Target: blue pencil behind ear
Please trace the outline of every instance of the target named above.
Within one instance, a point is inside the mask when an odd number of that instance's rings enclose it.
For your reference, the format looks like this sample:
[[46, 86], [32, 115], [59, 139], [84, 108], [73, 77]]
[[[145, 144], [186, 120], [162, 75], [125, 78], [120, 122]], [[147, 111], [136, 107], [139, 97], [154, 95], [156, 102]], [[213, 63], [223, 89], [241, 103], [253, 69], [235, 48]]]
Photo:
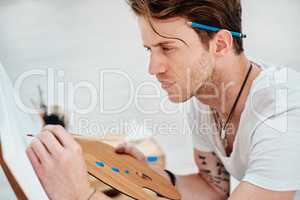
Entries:
[[[223, 29], [207, 25], [202, 24], [195, 22], [188, 22], [188, 23], [191, 27], [196, 28], [203, 30], [211, 31], [212, 32], [217, 32]], [[246, 35], [238, 32], [230, 31], [233, 37], [244, 38], [246, 38]]]

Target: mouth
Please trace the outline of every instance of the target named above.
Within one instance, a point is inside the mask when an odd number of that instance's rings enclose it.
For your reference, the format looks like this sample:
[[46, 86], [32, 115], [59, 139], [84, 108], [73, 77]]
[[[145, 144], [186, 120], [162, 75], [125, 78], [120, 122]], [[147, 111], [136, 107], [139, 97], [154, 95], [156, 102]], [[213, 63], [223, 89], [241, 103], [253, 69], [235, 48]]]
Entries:
[[164, 81], [160, 81], [161, 85], [162, 88], [166, 90], [167, 89], [174, 85], [176, 82]]

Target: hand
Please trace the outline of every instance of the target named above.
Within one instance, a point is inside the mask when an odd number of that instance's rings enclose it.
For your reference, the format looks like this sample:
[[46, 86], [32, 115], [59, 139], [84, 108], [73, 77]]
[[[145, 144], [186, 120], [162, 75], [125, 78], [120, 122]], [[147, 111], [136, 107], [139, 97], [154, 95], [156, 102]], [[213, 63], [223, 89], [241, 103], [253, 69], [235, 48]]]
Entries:
[[88, 181], [87, 169], [85, 164], [80, 145], [73, 139], [71, 135], [66, 132], [64, 128], [60, 126], [48, 125], [41, 132], [32, 142], [26, 151], [34, 169], [42, 184], [48, 196], [52, 200], [86, 200], [93, 191]]
[[[144, 163], [148, 164], [146, 160], [146, 158], [144, 154], [135, 147], [126, 143], [122, 143], [116, 147], [115, 151], [120, 154], [126, 154], [131, 156], [139, 161], [143, 162]], [[156, 166], [150, 165], [148, 166], [153, 169], [155, 172], [164, 177], [171, 182], [169, 175], [164, 171], [165, 170]]]

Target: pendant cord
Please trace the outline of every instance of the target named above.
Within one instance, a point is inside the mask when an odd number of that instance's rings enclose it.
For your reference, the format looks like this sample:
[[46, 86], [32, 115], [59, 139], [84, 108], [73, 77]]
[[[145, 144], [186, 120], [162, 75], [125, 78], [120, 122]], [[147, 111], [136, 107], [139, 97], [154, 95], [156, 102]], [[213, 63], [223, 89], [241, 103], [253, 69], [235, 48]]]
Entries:
[[221, 131], [224, 130], [226, 130], [228, 124], [232, 117], [234, 111], [240, 98], [246, 84], [248, 79], [253, 67], [253, 65], [251, 64], [246, 76], [244, 80], [240, 90], [239, 91], [238, 96], [237, 96], [233, 105], [230, 112], [228, 117], [223, 127], [221, 127]]

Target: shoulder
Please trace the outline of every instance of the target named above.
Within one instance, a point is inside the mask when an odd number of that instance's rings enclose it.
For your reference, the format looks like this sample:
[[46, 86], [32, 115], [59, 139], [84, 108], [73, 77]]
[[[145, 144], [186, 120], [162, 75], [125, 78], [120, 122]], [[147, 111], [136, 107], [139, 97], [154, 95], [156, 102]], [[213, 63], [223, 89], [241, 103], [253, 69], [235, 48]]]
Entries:
[[266, 138], [270, 138], [274, 139], [278, 137], [280, 141], [287, 136], [289, 140], [296, 136], [300, 141], [300, 134], [295, 133], [300, 130], [300, 79], [300, 73], [290, 68], [270, 67], [262, 72], [262, 74], [255, 80], [247, 102], [247, 106], [253, 116], [258, 122], [255, 127], [253, 138], [262, 140]]
[[[247, 138], [247, 144], [249, 144], [248, 159], [246, 169], [243, 180], [266, 189], [280, 191], [299, 190], [300, 181], [300, 175], [299, 174], [300, 162], [298, 158], [300, 153], [300, 100], [300, 74], [294, 70], [289, 68], [283, 68], [270, 66], [264, 68], [260, 75], [254, 81], [247, 100], [243, 120], [245, 123], [244, 130], [249, 134]], [[291, 161], [294, 165], [290, 165]]]
[[300, 107], [300, 73], [290, 68], [269, 67], [264, 69], [258, 77], [254, 81], [246, 103], [246, 106], [250, 108], [252, 113], [262, 121], [267, 119], [281, 114]]

